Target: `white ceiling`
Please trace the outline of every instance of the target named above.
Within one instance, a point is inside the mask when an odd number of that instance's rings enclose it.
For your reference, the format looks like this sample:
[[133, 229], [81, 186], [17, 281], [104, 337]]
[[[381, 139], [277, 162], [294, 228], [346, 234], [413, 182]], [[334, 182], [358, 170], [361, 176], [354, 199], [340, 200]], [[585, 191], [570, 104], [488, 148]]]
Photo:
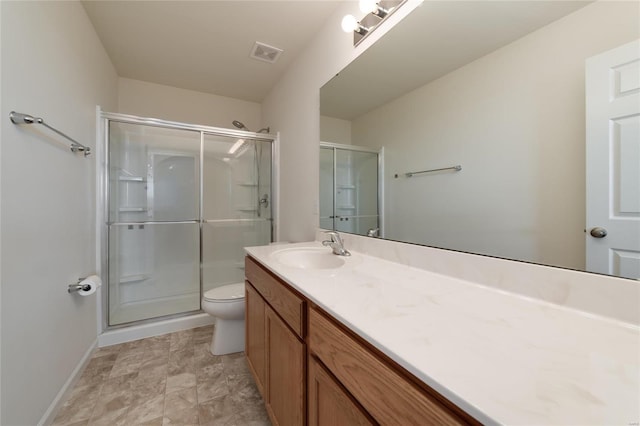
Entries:
[[426, 1], [347, 67], [321, 89], [321, 114], [332, 117], [351, 120], [398, 97], [426, 84], [586, 5], [591, 1], [562, 0], [546, 1], [533, 0], [503, 1], [433, 1]]
[[[340, 0], [250, 1], [94, 1], [84, 0], [83, 5], [119, 76], [250, 101], [261, 102], [278, 80], [291, 62], [322, 26], [339, 5]], [[284, 50], [278, 61], [272, 64], [249, 58], [252, 48], [256, 40]]]

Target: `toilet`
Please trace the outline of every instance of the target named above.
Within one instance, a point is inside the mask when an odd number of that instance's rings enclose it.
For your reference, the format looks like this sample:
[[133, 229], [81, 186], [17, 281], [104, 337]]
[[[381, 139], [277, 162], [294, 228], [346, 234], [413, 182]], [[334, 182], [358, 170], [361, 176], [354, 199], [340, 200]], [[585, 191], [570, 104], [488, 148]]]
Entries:
[[207, 313], [215, 318], [215, 326], [210, 349], [211, 353], [215, 355], [222, 355], [244, 351], [245, 343], [245, 283], [236, 283], [215, 288], [205, 292], [202, 301], [202, 309]]

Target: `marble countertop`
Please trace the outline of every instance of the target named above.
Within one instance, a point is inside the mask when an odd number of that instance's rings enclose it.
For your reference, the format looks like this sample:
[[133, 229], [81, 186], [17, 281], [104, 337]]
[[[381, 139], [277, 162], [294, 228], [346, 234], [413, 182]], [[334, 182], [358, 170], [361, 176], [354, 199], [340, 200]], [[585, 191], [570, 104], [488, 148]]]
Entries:
[[640, 420], [640, 327], [473, 283], [354, 252], [340, 268], [311, 270], [287, 266], [276, 259], [275, 252], [290, 248], [323, 247], [317, 242], [248, 247], [246, 252], [307, 297], [427, 384], [484, 424], [569, 425], [605, 424], [637, 425]]

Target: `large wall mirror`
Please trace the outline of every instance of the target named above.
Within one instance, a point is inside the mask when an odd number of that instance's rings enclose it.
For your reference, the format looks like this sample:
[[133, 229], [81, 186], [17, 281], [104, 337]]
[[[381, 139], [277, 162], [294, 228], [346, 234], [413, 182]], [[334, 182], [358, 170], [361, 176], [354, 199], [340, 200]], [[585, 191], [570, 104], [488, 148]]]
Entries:
[[621, 1], [426, 1], [321, 89], [321, 141], [384, 151], [383, 197], [380, 228], [382, 238], [505, 258], [640, 279], [640, 45], [640, 3]]

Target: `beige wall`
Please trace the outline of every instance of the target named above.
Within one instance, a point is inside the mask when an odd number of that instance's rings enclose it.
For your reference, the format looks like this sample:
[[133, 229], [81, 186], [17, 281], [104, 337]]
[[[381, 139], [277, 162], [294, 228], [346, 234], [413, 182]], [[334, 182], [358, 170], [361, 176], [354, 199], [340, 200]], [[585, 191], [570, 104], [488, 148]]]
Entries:
[[[580, 269], [584, 269], [585, 185], [585, 112], [584, 67], [586, 58], [640, 37], [637, 2], [600, 2], [588, 6], [361, 117], [352, 122], [354, 145], [386, 146], [386, 238], [420, 243]], [[409, 179], [393, 179], [394, 173], [450, 166], [461, 163], [464, 171]]]
[[2, 301], [0, 319], [2, 337], [1, 358], [1, 425], [34, 425], [42, 420], [63, 386], [97, 338], [96, 296], [82, 298], [67, 293], [67, 285], [96, 271], [95, 216], [95, 156], [87, 158], [69, 151], [66, 141], [41, 126], [18, 126], [10, 124], [8, 117], [11, 110], [43, 117], [45, 121], [86, 145], [96, 147], [96, 104], [113, 111], [117, 106], [117, 75], [79, 2], [4, 2], [0, 3], [1, 16], [1, 79], [2, 93], [0, 114], [2, 118], [1, 145], [1, 275]]
[[320, 116], [320, 140], [323, 142], [328, 142], [342, 144], [351, 144], [351, 121], [325, 116]]
[[233, 128], [232, 121], [237, 120], [242, 121], [252, 132], [261, 129], [261, 104], [236, 99], [136, 80], [124, 78], [118, 78], [118, 112], [127, 114], [216, 127]]

